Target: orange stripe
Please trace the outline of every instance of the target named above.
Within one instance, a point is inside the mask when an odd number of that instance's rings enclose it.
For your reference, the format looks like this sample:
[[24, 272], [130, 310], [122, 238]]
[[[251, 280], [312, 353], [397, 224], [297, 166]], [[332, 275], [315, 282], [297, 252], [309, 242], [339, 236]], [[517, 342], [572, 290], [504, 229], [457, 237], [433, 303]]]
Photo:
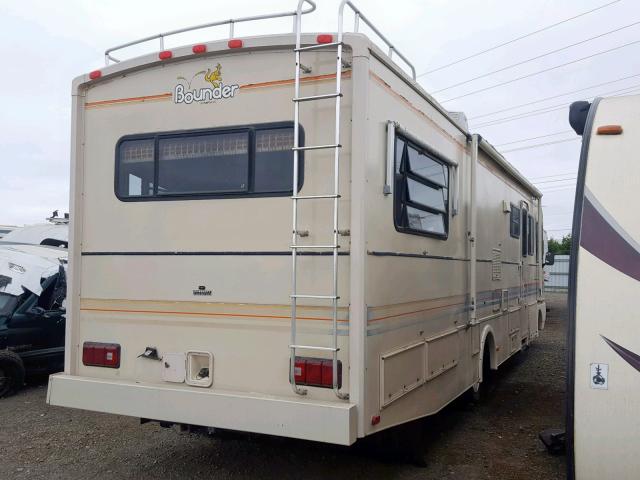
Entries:
[[[85, 103], [85, 109], [96, 108], [96, 107], [114, 105], [128, 103], [142, 103], [146, 101], [165, 100], [172, 98], [173, 94], [169, 92], [160, 94], [144, 96], [105, 100]], [[294, 84], [295, 79], [291, 79], [277, 80], [264, 82], [244, 84], [239, 87], [241, 89], [252, 89]], [[301, 83], [309, 83], [335, 79], [337, 74], [327, 74], [301, 78]], [[351, 78], [351, 71], [346, 71], [342, 73], [342, 78], [346, 79]]]
[[162, 93], [162, 94], [134, 97], [115, 99], [99, 101], [92, 102], [88, 102], [85, 104], [85, 108], [91, 108], [100, 106], [116, 104], [125, 103], [132, 103], [168, 99], [172, 97], [172, 93]]
[[[291, 78], [292, 79], [279, 80], [264, 82], [249, 84], [241, 85], [239, 89], [246, 89], [261, 88], [265, 87], [274, 86], [294, 84], [295, 79]], [[327, 74], [325, 75], [321, 75], [309, 77], [304, 77], [300, 79], [300, 83], [307, 83], [326, 80], [335, 79], [337, 74]], [[351, 78], [351, 71], [346, 71], [342, 73], [342, 78], [345, 79]]]
[[[232, 317], [247, 318], [281, 319], [290, 319], [290, 316], [266, 315], [248, 314], [219, 313], [172, 311], [148, 310], [109, 309], [95, 308], [85, 308], [87, 307], [79, 309], [83, 311], [112, 312], [119, 313], [138, 313], [161, 314], [189, 315], [198, 316]], [[299, 316], [296, 318], [302, 320], [325, 321], [331, 321], [333, 318], [317, 317], [305, 317]], [[338, 322], [345, 323], [348, 321], [346, 320], [338, 320]]]

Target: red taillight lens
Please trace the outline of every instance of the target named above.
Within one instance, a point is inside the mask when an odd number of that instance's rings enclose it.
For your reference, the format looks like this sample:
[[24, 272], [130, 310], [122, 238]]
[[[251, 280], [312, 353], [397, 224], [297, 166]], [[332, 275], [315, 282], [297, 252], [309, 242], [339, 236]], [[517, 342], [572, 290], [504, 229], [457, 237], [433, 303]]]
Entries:
[[172, 58], [172, 52], [170, 51], [161, 51], [158, 56], [160, 60], [166, 60]]
[[333, 35], [327, 34], [319, 34], [316, 39], [318, 44], [323, 44], [332, 43], [333, 41]]
[[197, 44], [192, 47], [192, 50], [194, 54], [201, 54], [206, 52], [208, 50], [207, 49], [206, 45], [202, 44]]
[[[312, 358], [304, 357], [296, 357], [294, 373], [296, 384], [328, 388], [333, 388], [333, 364], [331, 359]], [[338, 387], [342, 388], [342, 362], [338, 360]]]
[[89, 342], [84, 342], [82, 359], [84, 366], [97, 366], [111, 368], [119, 368], [120, 364], [120, 350], [121, 348], [119, 344], [111, 343]]
[[100, 70], [96, 70], [89, 73], [89, 77], [92, 81], [93, 80], [100, 78], [102, 76], [102, 72]]
[[242, 48], [243, 44], [243, 41], [240, 39], [232, 39], [228, 41], [228, 47], [232, 49], [237, 48]]

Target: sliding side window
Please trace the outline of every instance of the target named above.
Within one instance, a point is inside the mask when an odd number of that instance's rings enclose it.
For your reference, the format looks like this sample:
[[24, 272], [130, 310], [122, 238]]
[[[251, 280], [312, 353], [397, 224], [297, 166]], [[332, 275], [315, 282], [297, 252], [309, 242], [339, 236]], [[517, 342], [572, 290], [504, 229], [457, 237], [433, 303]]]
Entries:
[[432, 236], [446, 239], [448, 234], [449, 212], [449, 169], [448, 165], [410, 141], [398, 135], [396, 139], [394, 213], [394, 220], [396, 228], [400, 232]]
[[[116, 150], [116, 195], [122, 200], [142, 200], [180, 198], [209, 198], [233, 196], [282, 196], [291, 194], [293, 181], [293, 126], [289, 123], [251, 126], [246, 127], [141, 135], [121, 138]], [[300, 154], [299, 182], [301, 187], [303, 175], [303, 162]]]

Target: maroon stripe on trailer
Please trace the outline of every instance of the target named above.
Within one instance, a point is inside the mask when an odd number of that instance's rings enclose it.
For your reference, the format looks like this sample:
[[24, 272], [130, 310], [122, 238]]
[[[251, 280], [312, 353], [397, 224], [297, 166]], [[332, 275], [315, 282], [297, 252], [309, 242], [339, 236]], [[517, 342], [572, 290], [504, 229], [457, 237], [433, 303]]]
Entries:
[[605, 337], [601, 335], [603, 339], [614, 351], [635, 369], [640, 372], [640, 355], [637, 354], [619, 345]]
[[617, 270], [635, 279], [640, 281], [640, 253], [621, 236], [609, 223], [585, 195], [584, 199], [580, 245], [595, 256]]

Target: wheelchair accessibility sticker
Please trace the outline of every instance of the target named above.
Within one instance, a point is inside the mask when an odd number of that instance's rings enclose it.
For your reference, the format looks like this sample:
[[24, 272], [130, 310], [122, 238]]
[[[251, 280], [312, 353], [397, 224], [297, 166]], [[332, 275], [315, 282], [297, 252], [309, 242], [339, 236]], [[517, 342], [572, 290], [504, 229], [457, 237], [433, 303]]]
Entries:
[[601, 389], [608, 390], [608, 364], [592, 363], [590, 366], [590, 384], [591, 388], [596, 389]]

